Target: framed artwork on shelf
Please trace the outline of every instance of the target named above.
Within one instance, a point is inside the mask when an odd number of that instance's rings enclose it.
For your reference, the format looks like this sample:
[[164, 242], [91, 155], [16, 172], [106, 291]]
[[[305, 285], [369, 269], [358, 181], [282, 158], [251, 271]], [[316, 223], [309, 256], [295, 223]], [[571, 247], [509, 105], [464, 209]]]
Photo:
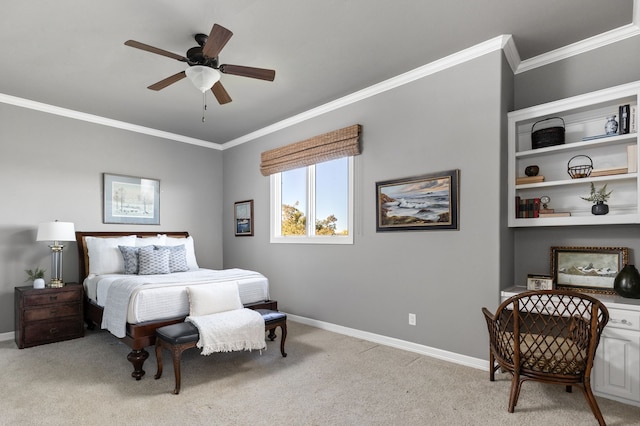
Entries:
[[458, 230], [458, 219], [459, 169], [445, 171], [407, 178], [376, 182], [376, 231], [437, 230]]
[[553, 276], [543, 275], [537, 275], [529, 274], [527, 278], [527, 290], [553, 290], [554, 286]]
[[572, 289], [589, 292], [611, 294], [615, 294], [614, 287], [614, 281], [617, 274], [628, 262], [628, 248], [624, 247], [551, 247], [551, 262], [552, 276], [557, 288]]
[[160, 201], [159, 180], [146, 178], [103, 173], [103, 223], [120, 224], [137, 224], [160, 225]]
[[235, 236], [253, 236], [253, 200], [234, 202], [234, 214]]

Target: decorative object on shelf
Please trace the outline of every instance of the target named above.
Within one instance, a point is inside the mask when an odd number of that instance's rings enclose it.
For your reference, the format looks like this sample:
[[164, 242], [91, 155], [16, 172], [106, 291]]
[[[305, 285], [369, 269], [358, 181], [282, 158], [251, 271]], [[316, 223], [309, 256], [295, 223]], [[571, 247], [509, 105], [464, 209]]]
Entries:
[[536, 176], [532, 176], [518, 177], [516, 179], [516, 185], [518, 185], [536, 183], [544, 182], [545, 178], [544, 176], [540, 175]]
[[608, 117], [607, 116], [607, 121], [605, 124], [605, 133], [608, 135], [612, 135], [617, 134], [618, 128], [618, 123], [615, 118], [616, 118], [616, 115], [612, 115]]
[[554, 289], [553, 281], [553, 277], [546, 275], [542, 275], [528, 274], [527, 281], [527, 290], [550, 290]]
[[525, 168], [525, 175], [530, 177], [535, 176], [537, 176], [539, 172], [539, 166], [535, 165], [530, 165]]
[[618, 132], [620, 134], [626, 134], [630, 133], [630, 104], [619, 105], [619, 118], [620, 120]]
[[253, 200], [247, 200], [234, 203], [234, 212], [235, 236], [254, 236], [253, 221]]
[[51, 222], [39, 223], [36, 241], [53, 241], [53, 245], [50, 245], [52, 257], [51, 280], [48, 287], [63, 287], [64, 283], [62, 279], [62, 251], [65, 246], [59, 243], [62, 241], [76, 241], [74, 224], [70, 222], [61, 222], [57, 221]]
[[160, 181], [153, 179], [103, 173], [103, 222], [119, 224], [137, 224], [160, 225], [159, 189]]
[[628, 262], [628, 255], [629, 249], [625, 247], [551, 247], [551, 254], [552, 276], [557, 288], [566, 288], [608, 294], [615, 294], [614, 285], [615, 278]]
[[435, 173], [386, 181], [376, 182], [376, 232], [391, 231], [424, 230], [459, 230], [459, 224], [459, 183], [460, 169], [454, 169]]
[[548, 195], [544, 195], [540, 197], [540, 201], [542, 204], [540, 211], [541, 214], [547, 214], [554, 213], [554, 209], [549, 209], [548, 205], [551, 199]]
[[640, 274], [634, 265], [627, 264], [617, 275], [614, 280], [614, 289], [620, 296], [628, 298], [640, 299]]
[[33, 288], [40, 289], [45, 288], [45, 283], [44, 276], [45, 270], [44, 270], [37, 267], [33, 270], [29, 269], [24, 271], [28, 274], [28, 279], [24, 281], [26, 282], [31, 280], [33, 284]]
[[[567, 171], [572, 179], [584, 178], [589, 177], [593, 168], [593, 164], [592, 160], [589, 156], [585, 155], [576, 155], [569, 160], [567, 166]], [[577, 160], [574, 162], [572, 161]]]
[[604, 215], [609, 212], [609, 208], [606, 202], [609, 198], [613, 191], [606, 192], [607, 186], [606, 184], [602, 187], [596, 191], [595, 185], [591, 181], [591, 189], [589, 197], [579, 197], [584, 200], [594, 203], [592, 207], [592, 214], [597, 215]]
[[[564, 144], [565, 140], [565, 121], [560, 117], [550, 117], [536, 122], [533, 124], [531, 137], [532, 145], [532, 149], [536, 149], [558, 145]], [[550, 120], [558, 120], [562, 121], [562, 126], [555, 126], [534, 130], [537, 124]]]

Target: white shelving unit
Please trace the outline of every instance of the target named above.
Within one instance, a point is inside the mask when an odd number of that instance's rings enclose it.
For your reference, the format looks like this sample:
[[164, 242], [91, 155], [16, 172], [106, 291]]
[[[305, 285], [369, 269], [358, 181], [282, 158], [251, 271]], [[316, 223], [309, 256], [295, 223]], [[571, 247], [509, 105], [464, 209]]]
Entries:
[[[617, 168], [628, 168], [628, 147], [636, 146], [635, 155], [630, 162], [638, 166], [638, 132], [583, 141], [584, 137], [603, 135], [607, 116], [615, 115], [619, 122], [618, 107], [627, 104], [637, 107], [640, 94], [640, 81], [627, 84], [508, 113], [508, 185], [509, 227], [589, 225], [640, 223], [640, 191], [639, 176], [637, 172], [613, 175], [573, 179], [568, 172], [568, 164], [575, 156], [586, 156], [591, 159], [594, 169]], [[565, 144], [532, 150], [531, 137], [532, 126], [538, 121], [550, 117], [561, 117], [565, 123]], [[571, 212], [571, 217], [516, 218], [516, 196], [524, 199], [539, 198], [545, 195], [552, 199], [547, 207], [558, 212]], [[608, 191], [613, 191], [608, 203], [611, 212], [605, 215], [592, 215], [591, 209], [592, 204], [579, 198], [589, 195], [591, 181], [598, 188], [606, 184]], [[536, 165], [540, 168], [539, 174], [545, 177], [544, 182], [516, 185], [516, 178], [525, 176], [524, 169], [530, 165]], [[570, 165], [588, 164], [589, 158], [577, 157]], [[549, 126], [540, 124], [535, 130]]]

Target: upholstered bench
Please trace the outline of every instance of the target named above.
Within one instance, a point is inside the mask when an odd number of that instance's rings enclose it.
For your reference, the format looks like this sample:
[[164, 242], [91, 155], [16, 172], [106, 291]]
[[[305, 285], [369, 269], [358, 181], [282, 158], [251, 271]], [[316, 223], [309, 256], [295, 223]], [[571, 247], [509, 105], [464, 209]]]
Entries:
[[[161, 327], [156, 330], [156, 347], [157, 371], [154, 379], [160, 379], [163, 370], [162, 355], [162, 349], [166, 348], [171, 351], [172, 358], [175, 376], [175, 385], [174, 394], [179, 394], [181, 383], [181, 355], [186, 350], [195, 347], [199, 339], [199, 332], [197, 327], [190, 322], [184, 322]], [[283, 357], [287, 356], [285, 349], [285, 341], [287, 333], [286, 318], [286, 314], [276, 311], [265, 309], [254, 309], [262, 315], [265, 322], [265, 332], [269, 332], [268, 337], [272, 341], [276, 338], [275, 329], [279, 326], [281, 330], [281, 335], [280, 350]]]

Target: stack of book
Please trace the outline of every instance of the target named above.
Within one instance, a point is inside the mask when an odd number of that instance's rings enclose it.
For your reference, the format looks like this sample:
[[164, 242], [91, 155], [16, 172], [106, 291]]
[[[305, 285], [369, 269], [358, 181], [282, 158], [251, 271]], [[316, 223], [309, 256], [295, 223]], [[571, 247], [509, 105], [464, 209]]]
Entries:
[[524, 177], [517, 177], [516, 180], [516, 185], [526, 184], [543, 182], [545, 178], [543, 177], [545, 176], [526, 176]]
[[516, 211], [515, 218], [538, 218], [540, 213], [540, 207], [541, 205], [540, 198], [522, 199], [518, 196], [516, 196], [515, 205]]

